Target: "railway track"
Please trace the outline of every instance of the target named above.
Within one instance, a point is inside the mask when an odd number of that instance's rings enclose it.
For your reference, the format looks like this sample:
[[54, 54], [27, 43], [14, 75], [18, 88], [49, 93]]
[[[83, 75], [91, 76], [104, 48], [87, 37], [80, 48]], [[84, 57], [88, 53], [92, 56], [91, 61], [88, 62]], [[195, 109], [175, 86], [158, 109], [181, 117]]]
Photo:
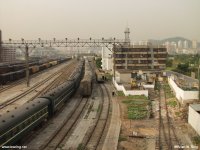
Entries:
[[85, 144], [84, 145], [84, 149], [90, 149], [94, 150], [99, 148], [97, 147], [101, 147], [103, 143], [99, 142], [104, 140], [102, 138], [102, 137], [105, 131], [106, 123], [107, 125], [109, 115], [111, 99], [107, 88], [103, 83], [100, 87], [102, 95], [102, 105], [100, 111], [100, 115], [99, 115], [96, 123], [94, 127], [90, 133], [90, 134], [87, 139]]
[[64, 82], [63, 80], [67, 78], [67, 77], [63, 79], [63, 75], [65, 75], [70, 74], [73, 70], [73, 69], [76, 64], [77, 63], [72, 63], [70, 64], [66, 67], [63, 69], [63, 68], [57, 72], [55, 73], [54, 73], [44, 80], [36, 84], [32, 87], [23, 93], [20, 94], [15, 97], [8, 100], [0, 104], [0, 110], [1, 110], [7, 106], [10, 105], [19, 100], [25, 96], [31, 93], [32, 92], [33, 92], [41, 86], [42, 86], [47, 82], [53, 79], [53, 81], [48, 85], [41, 90], [36, 93], [38, 94], [36, 94], [30, 98], [25, 101], [30, 101], [43, 94], [52, 88], [53, 88], [58, 85], [61, 81]]
[[159, 150], [173, 150], [174, 148], [174, 146], [181, 145], [179, 140], [175, 131], [175, 129], [173, 125], [172, 120], [169, 115], [168, 108], [166, 100], [166, 95], [163, 89], [163, 85], [161, 84], [160, 83], [159, 96], [159, 123], [158, 121], [159, 133], [158, 138], [156, 142], [156, 149]]
[[68, 117], [64, 123], [59, 129], [59, 130], [56, 131], [54, 136], [51, 137], [47, 143], [43, 145], [40, 149], [50, 150], [54, 150], [58, 148], [62, 142], [69, 132], [77, 122], [87, 105], [88, 101], [89, 101], [88, 98], [81, 98], [81, 99], [76, 108], [77, 109], [75, 109], [71, 112], [69, 117]]
[[[12, 82], [9, 84], [5, 86], [1, 86], [0, 90], [0, 94], [1, 93], [18, 85], [22, 83], [25, 83], [26, 82], [26, 78], [25, 78]], [[59, 66], [63, 64], [62, 62], [61, 64], [48, 68], [44, 70], [38, 72], [30, 76], [31, 79], [38, 76], [47, 71]], [[66, 61], [69, 62], [71, 61]]]

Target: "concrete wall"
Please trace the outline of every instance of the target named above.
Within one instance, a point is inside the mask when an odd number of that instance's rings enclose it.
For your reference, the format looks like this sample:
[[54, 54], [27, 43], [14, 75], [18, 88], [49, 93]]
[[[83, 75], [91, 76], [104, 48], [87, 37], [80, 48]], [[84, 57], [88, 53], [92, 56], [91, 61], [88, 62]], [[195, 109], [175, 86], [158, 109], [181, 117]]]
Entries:
[[122, 82], [126, 83], [130, 83], [131, 81], [131, 73], [126, 73], [122, 74], [121, 72], [120, 77], [120, 82], [124, 83]]
[[189, 106], [189, 109], [188, 122], [194, 129], [200, 136], [200, 114], [196, 111], [192, 108], [194, 107]]
[[113, 83], [117, 90], [120, 91], [124, 91], [122, 92], [126, 95], [124, 96], [133, 95], [146, 95], [144, 96], [148, 97], [148, 90], [126, 90], [123, 85], [118, 85], [116, 81], [113, 79]]
[[146, 84], [142, 86], [146, 89], [146, 88], [149, 89], [147, 88], [154, 89], [155, 85], [153, 84]]
[[102, 59], [102, 69], [105, 70], [112, 70], [113, 69], [113, 65], [112, 52], [106, 47], [102, 47], [102, 53], [101, 51]]
[[118, 79], [117, 82], [124, 83], [130, 83], [131, 81], [131, 73], [119, 73], [117, 70], [115, 73], [116, 78]]
[[176, 98], [182, 103], [186, 102], [184, 101], [193, 100], [197, 100], [198, 98], [198, 91], [185, 91], [178, 87], [177, 85], [173, 80], [171, 76], [169, 77], [168, 78], [168, 82], [170, 86], [175, 93]]

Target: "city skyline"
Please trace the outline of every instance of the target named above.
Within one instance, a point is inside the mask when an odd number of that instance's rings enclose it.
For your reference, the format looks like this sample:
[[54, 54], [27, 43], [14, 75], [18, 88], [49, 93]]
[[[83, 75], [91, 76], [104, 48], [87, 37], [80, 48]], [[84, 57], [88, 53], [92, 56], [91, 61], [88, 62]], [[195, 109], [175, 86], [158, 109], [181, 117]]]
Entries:
[[127, 26], [130, 28], [130, 37], [132, 41], [135, 41], [153, 39], [161, 40], [170, 37], [180, 36], [192, 40], [200, 41], [200, 22], [199, 17], [200, 11], [198, 7], [200, 5], [200, 1], [196, 0], [191, 1], [185, 0], [170, 0], [166, 1], [162, 0], [157, 1], [137, 0], [128, 0], [124, 1], [116, 0], [105, 1], [105, 0], [100, 1], [88, 0], [82, 1], [78, 0], [74, 1], [68, 0], [60, 0], [59, 2], [54, 0], [45, 0], [41, 1], [37, 0], [14, 0], [16, 1], [8, 0], [0, 0], [0, 29], [2, 30], [3, 40], [7, 40], [8, 38], [15, 39], [36, 39], [40, 38], [45, 39], [51, 39], [55, 37], [59, 39], [67, 38], [87, 38], [91, 37], [96, 38], [110, 38], [108, 37], [124, 38], [124, 31]]

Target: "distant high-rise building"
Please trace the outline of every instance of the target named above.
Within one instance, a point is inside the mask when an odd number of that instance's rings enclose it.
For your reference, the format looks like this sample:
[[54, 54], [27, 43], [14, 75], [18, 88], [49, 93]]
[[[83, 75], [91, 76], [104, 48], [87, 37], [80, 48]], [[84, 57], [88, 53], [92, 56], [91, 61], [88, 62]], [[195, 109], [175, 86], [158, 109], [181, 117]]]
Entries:
[[184, 48], [187, 49], [189, 48], [188, 43], [188, 41], [186, 39], [184, 42]]
[[183, 43], [180, 39], [178, 42], [178, 48], [181, 49], [183, 48]]
[[177, 46], [176, 42], [171, 42], [171, 48], [175, 50], [176, 50]]
[[192, 42], [192, 47], [193, 49], [197, 49], [197, 42], [198, 41], [194, 40]]

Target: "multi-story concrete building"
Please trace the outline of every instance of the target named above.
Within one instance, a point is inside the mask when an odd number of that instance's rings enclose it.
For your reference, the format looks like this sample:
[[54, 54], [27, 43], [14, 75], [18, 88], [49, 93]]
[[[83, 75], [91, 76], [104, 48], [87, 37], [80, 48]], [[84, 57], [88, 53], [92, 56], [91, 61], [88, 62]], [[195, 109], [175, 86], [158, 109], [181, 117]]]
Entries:
[[167, 51], [165, 46], [159, 45], [151, 45], [150, 43], [146, 45], [134, 45], [127, 47], [126, 46], [122, 47], [116, 47], [115, 52], [115, 56], [114, 54], [115, 60], [114, 58], [115, 68], [117, 70], [150, 70], [154, 71], [157, 70], [161, 70], [165, 69], [166, 65], [165, 62], [166, 64]]
[[193, 49], [197, 49], [197, 42], [198, 41], [194, 40], [192, 42], [192, 47]]
[[0, 29], [0, 62], [12, 62], [16, 60], [15, 57], [15, 49], [12, 47], [6, 47], [1, 45], [2, 39], [2, 33]]
[[1, 55], [1, 59], [0, 57], [2, 63], [3, 62], [9, 62], [7, 63], [11, 62], [14, 62], [16, 60], [15, 55], [16, 52], [14, 48], [12, 47], [6, 47], [2, 46]]

